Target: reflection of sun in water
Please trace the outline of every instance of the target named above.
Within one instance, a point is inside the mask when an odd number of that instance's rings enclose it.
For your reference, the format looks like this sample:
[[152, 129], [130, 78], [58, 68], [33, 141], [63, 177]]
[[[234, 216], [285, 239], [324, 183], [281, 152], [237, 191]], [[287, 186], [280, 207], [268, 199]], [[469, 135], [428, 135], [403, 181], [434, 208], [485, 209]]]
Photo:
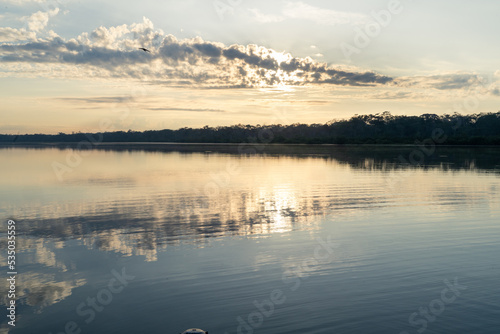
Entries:
[[294, 191], [290, 187], [289, 185], [274, 186], [271, 190], [265, 189], [261, 189], [258, 198], [259, 202], [264, 204], [265, 217], [269, 220], [268, 231], [270, 233], [280, 233], [289, 231], [293, 229], [291, 216], [300, 208]]

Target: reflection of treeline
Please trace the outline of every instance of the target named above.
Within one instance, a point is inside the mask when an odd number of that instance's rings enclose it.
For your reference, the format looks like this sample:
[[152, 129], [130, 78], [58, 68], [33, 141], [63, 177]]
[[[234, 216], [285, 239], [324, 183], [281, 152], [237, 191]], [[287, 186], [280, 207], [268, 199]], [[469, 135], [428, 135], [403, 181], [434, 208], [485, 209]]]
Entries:
[[71, 142], [88, 141], [89, 137], [104, 142], [168, 142], [191, 143], [234, 143], [253, 142], [258, 143], [353, 144], [412, 144], [419, 140], [423, 140], [431, 137], [434, 130], [438, 129], [446, 139], [442, 144], [453, 145], [500, 145], [500, 112], [465, 115], [455, 114], [447, 115], [424, 114], [420, 116], [393, 116], [388, 111], [381, 114], [356, 115], [347, 120], [336, 120], [323, 124], [261, 125], [239, 125], [196, 128], [183, 128], [176, 130], [121, 131], [92, 134], [80, 133], [49, 135], [44, 134], [0, 135], [0, 142]]

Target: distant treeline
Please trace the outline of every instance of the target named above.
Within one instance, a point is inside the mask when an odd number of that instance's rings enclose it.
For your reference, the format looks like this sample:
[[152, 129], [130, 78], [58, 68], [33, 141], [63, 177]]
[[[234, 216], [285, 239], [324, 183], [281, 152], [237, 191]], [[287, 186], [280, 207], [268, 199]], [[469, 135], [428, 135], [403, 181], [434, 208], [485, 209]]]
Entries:
[[183, 128], [175, 130], [122, 131], [93, 133], [79, 133], [50, 135], [42, 134], [0, 135], [0, 143], [42, 143], [91, 141], [95, 143], [100, 142], [167, 142], [190, 143], [279, 143], [302, 144], [411, 144], [438, 136], [441, 140], [435, 144], [458, 145], [500, 145], [500, 112], [465, 115], [456, 114], [448, 115], [424, 114], [420, 116], [396, 116], [385, 112], [380, 114], [356, 115], [347, 120], [333, 120], [324, 124], [258, 125], [239, 125], [196, 128]]

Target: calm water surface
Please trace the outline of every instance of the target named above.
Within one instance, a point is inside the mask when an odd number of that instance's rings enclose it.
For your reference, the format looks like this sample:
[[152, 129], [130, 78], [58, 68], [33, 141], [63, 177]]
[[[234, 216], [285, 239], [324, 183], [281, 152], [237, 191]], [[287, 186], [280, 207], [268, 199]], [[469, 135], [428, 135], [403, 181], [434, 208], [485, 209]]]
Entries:
[[236, 146], [154, 145], [135, 145], [133, 150], [118, 146], [87, 151], [53, 148], [0, 148], [0, 164], [1, 269], [6, 276], [6, 223], [9, 218], [17, 221], [17, 314], [15, 330], [6, 324], [7, 280], [0, 282], [2, 301], [2, 333], [178, 333], [190, 327], [204, 328], [212, 334], [255, 333], [405, 333], [500, 333], [500, 149], [442, 148], [426, 157], [421, 165], [405, 165], [399, 157], [408, 158], [414, 148], [388, 148], [273, 146], [257, 149], [255, 154], [240, 154]]

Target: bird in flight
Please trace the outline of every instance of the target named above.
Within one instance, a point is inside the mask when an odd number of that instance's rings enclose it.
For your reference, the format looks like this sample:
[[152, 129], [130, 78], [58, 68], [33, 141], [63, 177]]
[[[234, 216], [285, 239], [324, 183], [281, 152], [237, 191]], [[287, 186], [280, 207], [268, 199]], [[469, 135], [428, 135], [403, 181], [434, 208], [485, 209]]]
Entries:
[[151, 51], [145, 48], [139, 48], [139, 50], [144, 50], [142, 51], [147, 52], [151, 53]]

